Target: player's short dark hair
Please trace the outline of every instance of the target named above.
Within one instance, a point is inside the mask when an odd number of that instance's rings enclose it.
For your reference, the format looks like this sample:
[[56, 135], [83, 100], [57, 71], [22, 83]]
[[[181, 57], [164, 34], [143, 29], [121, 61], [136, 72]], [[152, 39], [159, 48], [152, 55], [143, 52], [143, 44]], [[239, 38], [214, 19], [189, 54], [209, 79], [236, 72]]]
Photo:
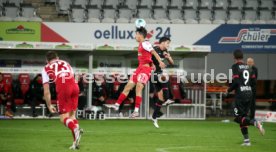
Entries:
[[57, 58], [58, 56], [58, 54], [54, 51], [48, 51], [46, 55], [46, 58], [48, 62], [52, 60]]
[[141, 28], [137, 28], [136, 31], [137, 32], [142, 35], [143, 35], [144, 38], [146, 38], [147, 34], [147, 30], [143, 27], [139, 27]]
[[168, 37], [163, 37], [159, 39], [159, 44], [163, 42], [170, 41], [172, 40]]
[[243, 52], [239, 49], [238, 49], [234, 51], [233, 54], [234, 58], [237, 59], [243, 59]]

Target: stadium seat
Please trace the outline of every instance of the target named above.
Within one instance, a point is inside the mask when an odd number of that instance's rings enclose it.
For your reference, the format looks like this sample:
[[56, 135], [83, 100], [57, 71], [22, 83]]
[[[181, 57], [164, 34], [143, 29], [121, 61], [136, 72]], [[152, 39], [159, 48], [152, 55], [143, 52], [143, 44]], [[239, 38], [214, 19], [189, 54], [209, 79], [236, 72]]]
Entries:
[[237, 8], [242, 9], [244, 7], [244, 3], [243, 0], [230, 0], [229, 8], [230, 7], [239, 7]]
[[8, 1], [6, 0], [0, 0], [0, 8], [4, 6], [3, 5]]
[[[137, 12], [137, 17], [139, 18], [141, 18], [146, 19], [144, 20], [148, 23], [155, 23], [155, 20], [152, 19], [152, 13], [151, 9], [150, 9], [145, 6], [139, 6]], [[135, 18], [133, 18], [131, 22], [136, 20], [135, 19]]]
[[8, 73], [4, 73], [3, 76], [3, 80], [8, 87], [9, 89], [8, 90], [12, 92], [12, 89], [11, 91], [12, 87], [12, 80], [13, 82], [12, 74]]
[[228, 0], [215, 0], [215, 7], [221, 7], [225, 9], [227, 9], [229, 5], [229, 4]]
[[216, 24], [225, 24], [225, 23], [227, 19], [227, 14], [226, 10], [221, 7], [217, 8], [213, 8], [214, 13], [213, 16], [213, 23]]
[[213, 5], [214, 5], [213, 0], [201, 0], [200, 5], [200, 7], [207, 7], [208, 9], [212, 9]]
[[89, 5], [93, 5], [91, 6], [95, 5], [99, 8], [102, 8], [103, 2], [105, 1], [101, 0], [90, 0], [89, 3]]
[[180, 9], [179, 9], [176, 7], [168, 7], [168, 18], [170, 19], [171, 23], [176, 24], [183, 24], [184, 22], [183, 18], [183, 14]]
[[56, 5], [57, 5], [57, 9], [60, 14], [68, 14], [69, 12], [70, 6], [72, 5], [73, 1], [74, 0], [57, 0]]
[[266, 7], [267, 8], [260, 8], [259, 11], [259, 19], [254, 22], [254, 23], [259, 24], [273, 23], [273, 19], [271, 11]]
[[139, 4], [139, 6], [145, 6], [149, 8], [152, 8], [153, 2], [153, 0], [141, 0]]
[[159, 7], [157, 6], [162, 7], [165, 8], [163, 9], [167, 8], [168, 4], [169, 4], [168, 0], [156, 0], [154, 6], [155, 6]]
[[228, 14], [229, 14], [227, 23], [230, 24], [239, 24], [242, 18], [242, 14], [240, 10], [237, 8], [229, 8], [229, 10]]
[[259, 1], [257, 0], [245, 0], [244, 7], [249, 8], [250, 8], [250, 7], [255, 9], [256, 10], [259, 6]]
[[198, 23], [197, 18], [197, 14], [196, 10], [191, 7], [185, 7], [183, 8], [184, 10], [184, 17], [183, 17], [185, 21], [185, 23], [192, 24], [196, 24]]
[[102, 22], [105, 23], [114, 23], [116, 18], [117, 18], [117, 14], [115, 9], [113, 9], [113, 6], [103, 6], [103, 17]]
[[169, 24], [170, 22], [168, 19], [166, 11], [162, 8], [164, 7], [159, 7], [155, 6], [154, 8], [153, 6], [153, 17], [157, 22], [158, 23], [165, 24]]
[[36, 9], [31, 5], [33, 4], [21, 4], [21, 16], [16, 18], [17, 21], [42, 21], [42, 19], [36, 16]]
[[125, 0], [125, 1], [124, 5], [128, 6], [128, 8], [133, 10], [136, 9], [137, 5], [138, 5], [138, 1], [136, 0]]
[[199, 0], [186, 0], [186, 3], [183, 5], [186, 7], [193, 7], [195, 10], [197, 8], [199, 4], [198, 1]]
[[85, 16], [85, 12], [84, 7], [83, 9], [81, 5], [73, 5], [72, 7], [71, 5], [71, 10], [69, 16], [70, 21], [73, 22], [79, 22], [77, 23], [85, 22], [86, 18]]
[[15, 104], [17, 105], [21, 105], [23, 104], [26, 97], [27, 92], [29, 91], [30, 85], [30, 78], [29, 74], [19, 74], [18, 79], [20, 87], [21, 98], [16, 98], [15, 100]]
[[105, 0], [104, 5], [105, 6], [112, 6], [114, 8], [118, 8], [116, 7], [120, 4], [120, 0]]
[[118, 18], [116, 22], [119, 23], [129, 23], [129, 22], [132, 17], [132, 11], [126, 6], [119, 6], [118, 9], [119, 13], [118, 14]]
[[90, 5], [85, 8], [87, 8], [87, 12], [88, 22], [93, 23], [100, 23], [101, 16], [101, 12], [97, 5]]
[[199, 8], [199, 15], [198, 13], [199, 19], [199, 23], [202, 24], [211, 24], [212, 17], [212, 13], [211, 10], [206, 7], [202, 7], [204, 8]]
[[184, 1], [182, 0], [171, 0], [170, 4], [168, 5], [171, 7], [178, 7], [178, 9], [182, 9], [182, 8], [184, 5]]
[[272, 9], [274, 5], [275, 1], [271, 0], [261, 0], [260, 3], [260, 7], [263, 8], [267, 8]]
[[259, 5], [259, 1], [257, 0], [245, 0], [245, 4], [244, 7], [249, 8], [254, 8], [256, 10], [257, 9]]
[[244, 11], [243, 19], [241, 20], [241, 24], [253, 24], [253, 23], [257, 18], [257, 14], [256, 10], [255, 10], [252, 8], [245, 8], [243, 9]]
[[0, 21], [11, 21], [15, 19], [15, 18], [19, 16], [19, 12], [20, 12], [18, 8], [18, 7], [15, 6], [15, 4], [5, 4], [3, 12], [3, 16], [1, 18], [0, 16]]
[[183, 96], [183, 93], [180, 91], [183, 91], [181, 87], [181, 83], [177, 82], [177, 77], [175, 76], [171, 76], [170, 79], [170, 85], [171, 91], [173, 95], [173, 100], [175, 100], [177, 102], [184, 104], [190, 104], [193, 102], [189, 99], [185, 99]]
[[273, 8], [272, 11], [272, 20], [267, 21], [267, 24], [276, 24], [276, 8]]
[[12, 3], [16, 5], [14, 6], [20, 7], [20, 4], [23, 3], [23, 0], [7, 0], [9, 1], [5, 1], [7, 2], [11, 4]]
[[86, 8], [86, 5], [88, 5], [89, 0], [73, 0], [73, 5], [80, 5], [83, 7], [81, 8]]

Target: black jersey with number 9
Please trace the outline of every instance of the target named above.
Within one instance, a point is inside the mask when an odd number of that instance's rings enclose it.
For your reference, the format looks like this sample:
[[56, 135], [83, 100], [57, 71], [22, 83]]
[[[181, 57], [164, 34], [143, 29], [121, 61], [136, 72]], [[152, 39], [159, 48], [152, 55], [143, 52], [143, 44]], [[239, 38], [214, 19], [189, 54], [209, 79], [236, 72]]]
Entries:
[[249, 66], [241, 62], [235, 63], [237, 64], [232, 65], [232, 70], [233, 76], [232, 83], [229, 89], [227, 90], [230, 92], [233, 90], [235, 90], [236, 98], [241, 99], [247, 99], [252, 98], [252, 89], [251, 87], [252, 81], [256, 81], [256, 77], [254, 73], [251, 72], [251, 70], [249, 70]]

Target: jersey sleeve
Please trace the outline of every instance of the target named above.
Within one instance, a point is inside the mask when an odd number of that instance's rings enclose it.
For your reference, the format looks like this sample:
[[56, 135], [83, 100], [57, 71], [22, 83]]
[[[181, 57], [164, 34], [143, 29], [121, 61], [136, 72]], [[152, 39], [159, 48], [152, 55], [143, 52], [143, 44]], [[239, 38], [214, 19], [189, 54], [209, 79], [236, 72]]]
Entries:
[[229, 88], [228, 91], [228, 92], [232, 92], [235, 88], [236, 90], [237, 85], [238, 86], [239, 72], [238, 67], [235, 65], [233, 65], [231, 69], [232, 69], [232, 74], [233, 72], [232, 79], [232, 83]]
[[44, 68], [42, 71], [42, 80], [43, 84], [48, 83], [49, 83], [49, 77]]
[[144, 42], [142, 42], [142, 46], [146, 51], [150, 52], [154, 49], [153, 48], [150, 42], [146, 41]]

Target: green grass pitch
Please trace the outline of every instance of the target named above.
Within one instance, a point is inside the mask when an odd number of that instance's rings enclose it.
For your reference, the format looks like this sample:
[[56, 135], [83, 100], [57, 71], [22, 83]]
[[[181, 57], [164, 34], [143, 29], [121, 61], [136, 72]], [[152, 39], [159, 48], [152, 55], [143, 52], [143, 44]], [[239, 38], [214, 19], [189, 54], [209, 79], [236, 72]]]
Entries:
[[[98, 121], [80, 120], [81, 127], [85, 130], [81, 142], [81, 148], [78, 152], [254, 152], [275, 152], [276, 134], [276, 123], [265, 123], [266, 135], [262, 137], [256, 128], [250, 127], [249, 131], [252, 147], [241, 147], [242, 139], [239, 126], [233, 122], [229, 123], [223, 123], [219, 121], [160, 121], [160, 129], [155, 129], [150, 120], [112, 120]], [[72, 139], [71, 132], [66, 128], [57, 120], [0, 120], [0, 152], [67, 152], [69, 147], [72, 143]]]

